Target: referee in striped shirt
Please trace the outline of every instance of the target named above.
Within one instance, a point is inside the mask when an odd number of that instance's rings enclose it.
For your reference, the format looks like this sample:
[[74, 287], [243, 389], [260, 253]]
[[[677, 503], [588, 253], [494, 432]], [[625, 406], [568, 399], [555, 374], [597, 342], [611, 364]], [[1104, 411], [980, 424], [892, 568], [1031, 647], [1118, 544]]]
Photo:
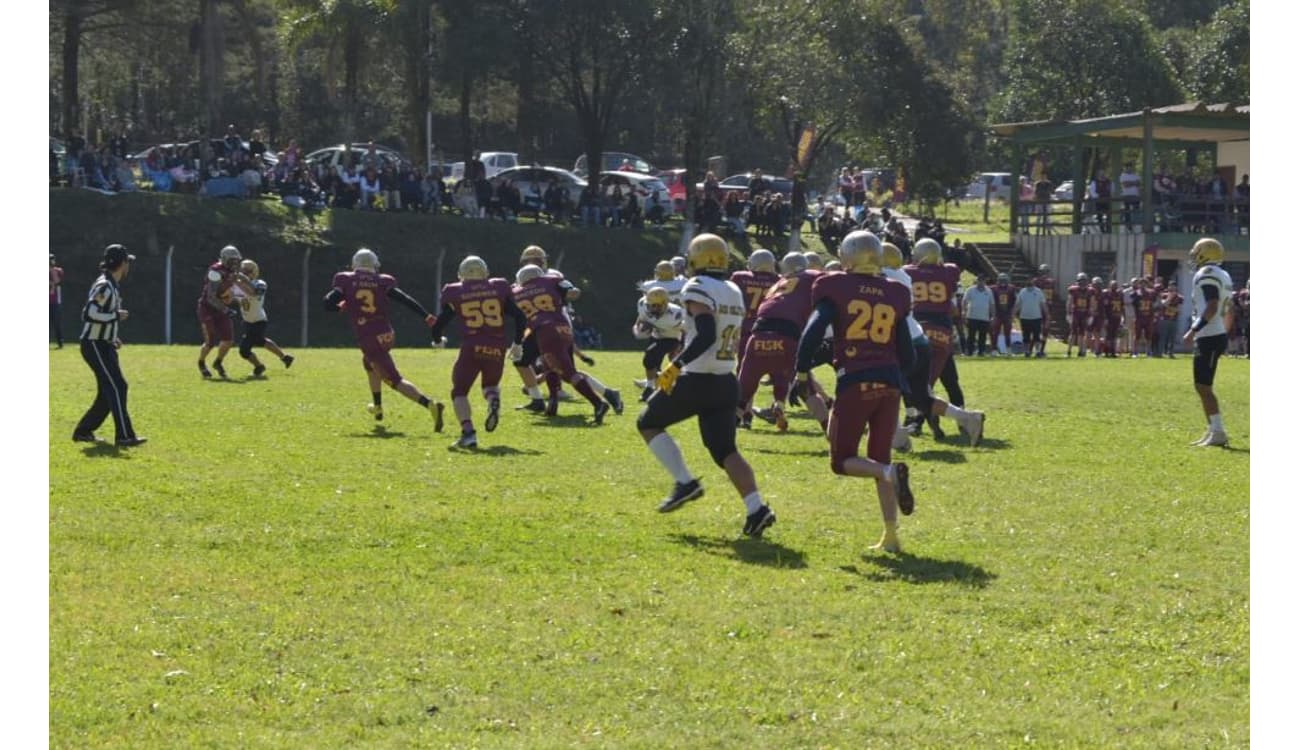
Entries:
[[115, 446], [132, 447], [146, 443], [146, 438], [135, 435], [127, 409], [127, 384], [120, 370], [117, 351], [121, 344], [117, 334], [118, 322], [128, 319], [128, 311], [120, 307], [121, 301], [118, 285], [126, 277], [135, 258], [120, 243], [106, 246], [100, 267], [102, 273], [92, 287], [82, 313], [83, 326], [80, 337], [81, 354], [95, 375], [98, 389], [96, 399], [75, 428], [72, 439], [77, 442], [97, 443], [102, 441], [94, 434], [111, 412], [115, 423]]

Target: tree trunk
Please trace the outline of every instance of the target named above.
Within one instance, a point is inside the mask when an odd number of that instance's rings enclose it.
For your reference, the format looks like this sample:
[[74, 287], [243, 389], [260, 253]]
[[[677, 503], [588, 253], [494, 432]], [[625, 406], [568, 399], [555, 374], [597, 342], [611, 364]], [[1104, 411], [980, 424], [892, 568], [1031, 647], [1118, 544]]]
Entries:
[[[217, 4], [219, 0], [200, 0], [201, 37], [200, 62], [205, 135], [208, 140], [221, 133], [222, 105], [221, 99], [223, 76], [224, 42], [220, 12]], [[209, 148], [205, 140], [203, 146], [205, 151]]]
[[81, 37], [82, 19], [75, 11], [69, 10], [64, 17], [64, 36], [62, 48], [62, 97], [62, 126], [65, 137], [69, 137], [81, 128], [79, 100], [79, 54]]
[[461, 80], [459, 117], [461, 136], [461, 150], [465, 176], [471, 176], [472, 152], [472, 133], [470, 115], [470, 109], [473, 78], [468, 66], [462, 71]]
[[417, 162], [429, 162], [429, 146], [426, 128], [426, 114], [430, 107], [430, 70], [429, 57], [430, 49], [429, 4], [421, 2], [404, 8], [411, 16], [402, 16], [400, 21], [409, 22], [409, 27], [400, 31], [405, 49], [405, 81], [407, 89], [406, 106], [407, 123], [404, 129], [409, 146], [408, 151]]
[[345, 32], [344, 51], [345, 78], [344, 83], [344, 142], [348, 144], [359, 141], [356, 133], [362, 48], [364, 40], [362, 30], [351, 24]]

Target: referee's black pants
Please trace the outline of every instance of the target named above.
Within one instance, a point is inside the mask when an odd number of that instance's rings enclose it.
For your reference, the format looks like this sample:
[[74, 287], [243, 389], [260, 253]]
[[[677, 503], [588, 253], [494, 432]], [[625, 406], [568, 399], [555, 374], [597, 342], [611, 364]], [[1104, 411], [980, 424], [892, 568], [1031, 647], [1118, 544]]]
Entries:
[[131, 440], [135, 435], [127, 409], [127, 384], [120, 370], [118, 354], [112, 342], [82, 339], [80, 343], [81, 354], [95, 376], [97, 384], [96, 398], [76, 427], [75, 434], [90, 434], [99, 428], [111, 412], [115, 425], [115, 441]]

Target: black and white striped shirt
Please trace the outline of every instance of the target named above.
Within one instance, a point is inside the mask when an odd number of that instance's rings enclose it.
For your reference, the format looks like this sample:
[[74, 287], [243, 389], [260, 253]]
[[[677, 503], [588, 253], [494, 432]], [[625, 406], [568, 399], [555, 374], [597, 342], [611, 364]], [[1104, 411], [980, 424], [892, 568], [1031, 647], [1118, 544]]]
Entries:
[[100, 276], [92, 286], [86, 303], [82, 312], [83, 327], [80, 336], [81, 340], [113, 342], [117, 337], [118, 315], [121, 300], [117, 285], [110, 273], [105, 273]]

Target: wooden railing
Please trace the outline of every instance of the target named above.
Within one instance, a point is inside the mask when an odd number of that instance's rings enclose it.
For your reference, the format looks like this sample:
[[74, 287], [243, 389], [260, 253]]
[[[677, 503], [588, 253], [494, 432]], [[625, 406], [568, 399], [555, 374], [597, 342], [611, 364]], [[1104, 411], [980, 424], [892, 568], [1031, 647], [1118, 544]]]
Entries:
[[[1156, 231], [1214, 234], [1247, 234], [1249, 225], [1249, 198], [1216, 198], [1204, 196], [1168, 196], [1154, 200], [1153, 224]], [[1046, 201], [1021, 201], [1011, 221], [1016, 234], [1071, 234], [1076, 226], [1073, 199]], [[1082, 216], [1077, 225], [1083, 233], [1106, 233], [1120, 231], [1140, 232], [1146, 219], [1141, 202], [1112, 197], [1107, 210], [1101, 211], [1097, 208], [1098, 201], [1089, 199], [1082, 202]]]

